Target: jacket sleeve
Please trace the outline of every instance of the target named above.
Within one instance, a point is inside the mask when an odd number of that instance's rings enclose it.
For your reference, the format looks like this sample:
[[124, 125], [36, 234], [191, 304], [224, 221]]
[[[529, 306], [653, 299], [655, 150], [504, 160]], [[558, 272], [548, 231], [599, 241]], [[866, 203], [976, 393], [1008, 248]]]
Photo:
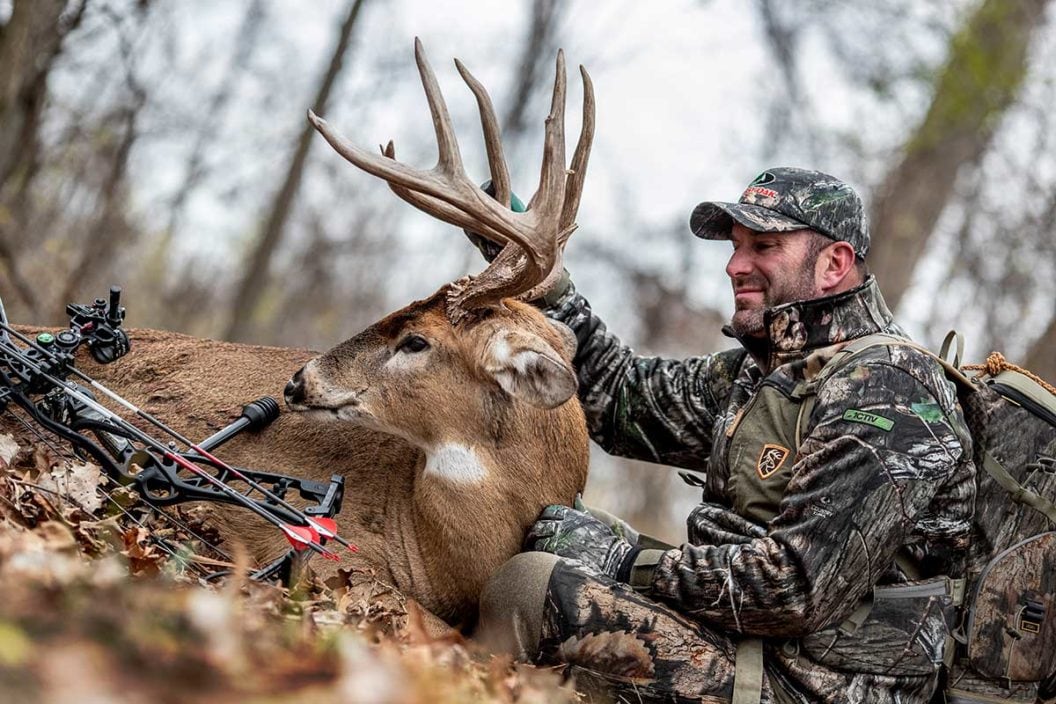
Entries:
[[593, 313], [588, 302], [571, 286], [553, 306], [543, 310], [548, 316], [569, 326], [576, 335], [578, 345], [574, 361], [579, 383], [579, 396], [585, 412], [591, 436], [598, 445], [611, 454], [693, 469], [704, 469], [712, 444], [712, 429], [716, 419], [726, 404], [732, 384], [745, 355], [740, 349], [683, 360], [674, 360], [637, 356], [632, 349], [623, 345]]
[[969, 475], [958, 506], [935, 506], [936, 493], [948, 482], [960, 486], [962, 454], [970, 458], [971, 448], [955, 398], [946, 381], [913, 373], [876, 357], [837, 371], [822, 386], [777, 516], [758, 534], [737, 542], [683, 547], [661, 554], [651, 577], [651, 592], [698, 619], [742, 634], [794, 637], [814, 632], [847, 616], [892, 565], [895, 554], [915, 529], [935, 535], [944, 531], [968, 533], [968, 521], [945, 520], [951, 516], [970, 517], [974, 492], [968, 490]]

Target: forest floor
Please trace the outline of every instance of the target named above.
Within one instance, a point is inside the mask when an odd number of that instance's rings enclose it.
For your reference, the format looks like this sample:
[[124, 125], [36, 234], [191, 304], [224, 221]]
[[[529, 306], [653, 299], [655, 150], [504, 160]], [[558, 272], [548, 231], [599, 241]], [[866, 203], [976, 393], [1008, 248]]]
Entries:
[[[199, 548], [189, 534], [164, 522], [136, 519], [135, 496], [122, 488], [103, 493], [104, 479], [98, 467], [61, 457], [44, 445], [18, 446], [10, 436], [0, 434], [0, 701], [37, 702], [529, 702], [576, 702], [579, 698], [557, 671], [526, 666], [478, 652], [458, 635], [439, 640], [427, 636], [415, 605], [367, 572], [342, 572], [327, 584], [308, 576], [291, 589], [251, 581], [236, 552], [231, 578], [214, 585], [193, 574], [187, 558]], [[183, 522], [207, 531], [191, 511], [179, 511]], [[159, 542], [181, 548], [167, 553]]]

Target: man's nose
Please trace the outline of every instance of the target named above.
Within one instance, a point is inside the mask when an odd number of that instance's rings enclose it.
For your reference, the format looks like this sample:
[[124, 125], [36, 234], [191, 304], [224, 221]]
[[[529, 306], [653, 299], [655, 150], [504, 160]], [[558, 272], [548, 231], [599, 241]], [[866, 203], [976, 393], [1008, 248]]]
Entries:
[[284, 396], [285, 402], [289, 405], [303, 402], [305, 395], [303, 377], [303, 367], [295, 373], [284, 389]]
[[750, 274], [752, 270], [750, 258], [743, 251], [735, 250], [731, 256], [726, 266], [726, 273], [732, 279]]

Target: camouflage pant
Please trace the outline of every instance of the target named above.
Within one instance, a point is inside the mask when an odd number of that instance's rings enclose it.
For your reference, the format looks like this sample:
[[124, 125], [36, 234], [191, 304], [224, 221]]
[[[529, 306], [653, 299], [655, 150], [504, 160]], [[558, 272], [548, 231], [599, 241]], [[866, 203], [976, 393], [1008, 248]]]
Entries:
[[[518, 555], [501, 568], [486, 588], [482, 597], [480, 637], [488, 647], [545, 665], [565, 664], [579, 688], [596, 701], [655, 702], [731, 702], [736, 670], [736, 641], [722, 632], [695, 621], [575, 562], [539, 552]], [[759, 701], [780, 704], [831, 702], [924, 704], [929, 702], [937, 684], [936, 655], [922, 652], [921, 643], [938, 639], [930, 619], [922, 624], [917, 618], [913, 636], [867, 620], [855, 638], [839, 643], [828, 629], [796, 641], [769, 640], [764, 647], [765, 674]], [[920, 599], [879, 599], [873, 613], [881, 621], [890, 620], [892, 609], [920, 609]]]
[[[693, 623], [669, 608], [637, 593], [627, 586], [589, 572], [576, 563], [560, 560], [555, 563], [548, 585], [537, 662], [549, 664], [562, 663], [567, 664], [580, 689], [597, 698], [631, 702], [730, 702], [733, 694], [736, 644], [727, 636]], [[764, 680], [762, 702], [774, 701], [769, 685]]]

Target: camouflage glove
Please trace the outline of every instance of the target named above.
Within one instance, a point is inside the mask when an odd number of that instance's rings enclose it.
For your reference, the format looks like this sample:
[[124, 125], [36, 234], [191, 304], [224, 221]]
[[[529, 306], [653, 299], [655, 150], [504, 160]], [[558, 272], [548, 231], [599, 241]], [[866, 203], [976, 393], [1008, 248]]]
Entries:
[[[498, 256], [504, 245], [492, 241], [482, 235], [463, 229], [464, 233], [470, 241], [481, 253], [485, 260], [490, 263]], [[543, 307], [554, 307], [558, 301], [569, 289], [571, 285], [570, 278], [567, 270], [563, 270], [561, 279], [556, 283], [551, 291], [540, 299], [531, 303]], [[515, 212], [522, 213], [526, 211], [526, 206], [515, 194], [511, 193], [511, 199], [510, 208]], [[494, 197], [495, 190], [491, 180], [482, 183], [481, 188], [486, 193]]]
[[[487, 262], [492, 262], [502, 250], [504, 245], [494, 242], [482, 235], [463, 229], [464, 233], [470, 241], [481, 253]], [[516, 195], [511, 193], [511, 201], [510, 206], [513, 211], [518, 213], [522, 213], [526, 211], [526, 206]], [[495, 197], [495, 190], [492, 181], [489, 180], [481, 184], [481, 189], [490, 196]]]
[[564, 558], [574, 559], [599, 572], [619, 581], [628, 582], [629, 573], [639, 549], [614, 533], [610, 527], [588, 513], [561, 505], [550, 505], [545, 508], [529, 532], [524, 546], [528, 550], [548, 552]]

